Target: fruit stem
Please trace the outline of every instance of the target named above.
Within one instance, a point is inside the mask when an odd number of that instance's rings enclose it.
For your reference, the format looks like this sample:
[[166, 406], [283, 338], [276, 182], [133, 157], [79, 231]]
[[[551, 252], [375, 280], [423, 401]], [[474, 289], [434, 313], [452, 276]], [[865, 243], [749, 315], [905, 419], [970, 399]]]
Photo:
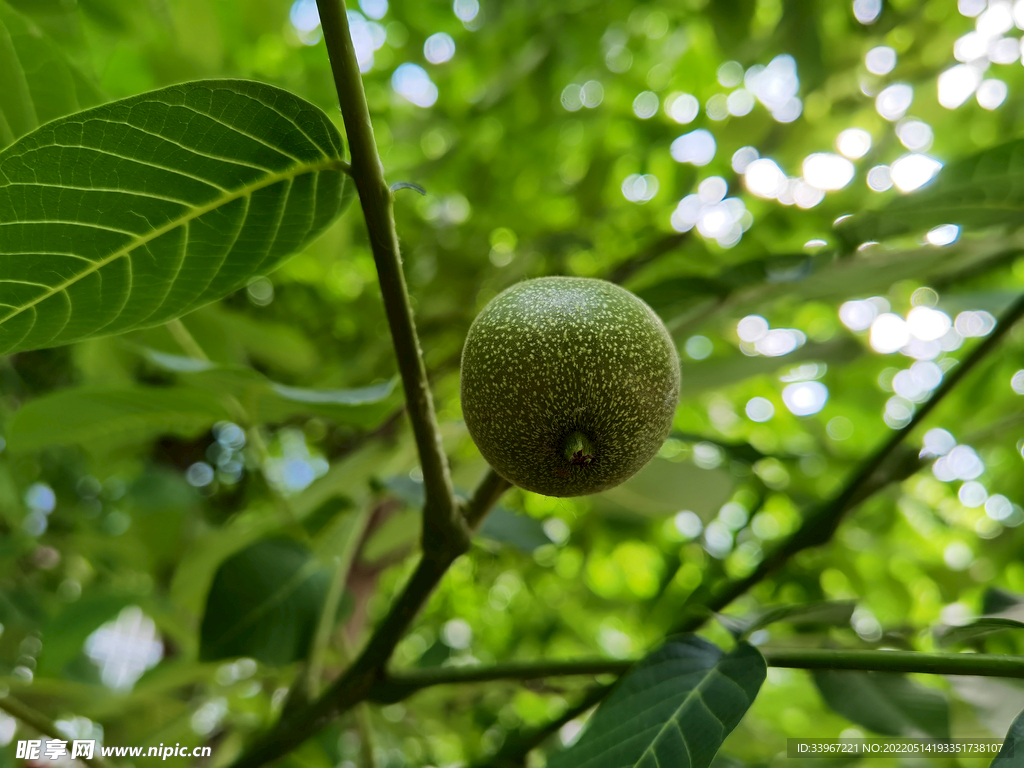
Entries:
[[578, 466], [588, 466], [594, 459], [594, 448], [588, 437], [583, 433], [579, 431], [574, 431], [566, 438], [563, 449], [563, 456], [571, 465]]

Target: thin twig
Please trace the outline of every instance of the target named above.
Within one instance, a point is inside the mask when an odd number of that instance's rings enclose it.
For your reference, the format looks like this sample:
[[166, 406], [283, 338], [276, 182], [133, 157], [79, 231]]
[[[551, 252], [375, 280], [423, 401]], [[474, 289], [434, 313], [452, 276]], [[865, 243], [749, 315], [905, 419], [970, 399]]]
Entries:
[[602, 701], [615, 685], [596, 685], [588, 689], [577, 704], [567, 709], [558, 717], [548, 723], [520, 734], [504, 743], [495, 755], [484, 762], [477, 764], [473, 768], [509, 768], [525, 766], [524, 756], [556, 733], [567, 723], [582, 715]]
[[635, 660], [592, 659], [529, 663], [512, 663], [490, 666], [481, 665], [437, 668], [425, 670], [388, 674], [375, 685], [369, 699], [381, 703], [396, 703], [425, 688], [441, 685], [476, 683], [500, 680], [533, 680], [553, 677], [613, 674], [622, 674], [635, 664]]
[[[42, 714], [9, 695], [0, 697], [0, 709], [31, 728], [47, 738], [68, 742], [68, 737], [60, 732], [53, 723]], [[101, 756], [95, 755], [91, 758], [78, 758], [88, 765], [98, 768], [112, 768], [111, 764]]]
[[[1024, 656], [969, 653], [929, 653], [910, 651], [843, 649], [761, 648], [768, 666], [820, 670], [848, 670], [998, 677], [1024, 679]], [[375, 685], [369, 700], [386, 704], [401, 701], [426, 688], [444, 685], [460, 685], [500, 681], [524, 681], [557, 677], [623, 674], [638, 663], [640, 659], [593, 659], [573, 661], [521, 663], [486, 666], [449, 667], [389, 674]]]
[[969, 653], [930, 653], [895, 650], [852, 650], [767, 648], [761, 650], [769, 666], [815, 670], [853, 670], [898, 673], [916, 673], [961, 676], [979, 676], [1024, 679], [1024, 656]]
[[[371, 516], [369, 508], [364, 508], [350, 514], [350, 519], [346, 524], [347, 534], [344, 538], [344, 544], [339, 552], [334, 553], [333, 562], [334, 570], [331, 583], [319, 618], [311, 647], [306, 678], [306, 690], [310, 700], [320, 695], [325, 659], [335, 627], [339, 607], [358, 547], [363, 538]], [[345, 651], [346, 661], [350, 655]]]
[[359, 197], [377, 270], [384, 305], [393, 341], [423, 475], [425, 494], [423, 536], [425, 551], [452, 547], [461, 553], [468, 548], [468, 535], [455, 500], [446, 457], [443, 451], [425, 366], [421, 352], [402, 266], [393, 210], [393, 194], [386, 181], [376, 145], [370, 116], [343, 0], [317, 0], [319, 15], [350, 148], [352, 175]]
[[487, 473], [481, 481], [470, 498], [466, 503], [464, 511], [464, 516], [470, 529], [474, 531], [482, 521], [484, 517], [505, 491], [511, 487], [511, 483], [499, 475], [493, 469], [489, 469]]

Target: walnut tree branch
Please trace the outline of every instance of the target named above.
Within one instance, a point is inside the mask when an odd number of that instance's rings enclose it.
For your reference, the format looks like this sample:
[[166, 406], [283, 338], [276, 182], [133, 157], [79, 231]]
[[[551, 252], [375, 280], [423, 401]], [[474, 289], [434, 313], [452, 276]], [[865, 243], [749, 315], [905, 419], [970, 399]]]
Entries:
[[960, 365], [955, 367], [927, 401], [922, 404], [908, 424], [897, 431], [862, 463], [859, 469], [836, 496], [813, 510], [806, 516], [798, 529], [765, 557], [752, 573], [743, 578], [729, 581], [721, 585], [699, 606], [700, 615], [692, 614], [683, 621], [678, 631], [691, 631], [702, 624], [708, 611], [719, 611], [772, 573], [779, 569], [795, 555], [803, 550], [828, 543], [846, 513], [864, 499], [864, 489], [870, 487], [884, 487], [885, 477], [899, 471], [902, 463], [891, 460], [902, 443], [961, 380], [980, 363], [1024, 314], [1024, 296], [1021, 296], [1001, 317], [992, 333], [973, 349]]
[[490, 471], [468, 504], [456, 500], [438, 429], [425, 366], [423, 361], [402, 268], [393, 212], [393, 195], [384, 178], [347, 17], [344, 0], [316, 0], [350, 148], [352, 176], [358, 192], [370, 240], [424, 478], [423, 553], [413, 573], [356, 659], [316, 700], [283, 715], [270, 731], [256, 740], [234, 764], [232, 768], [253, 768], [272, 762], [300, 745], [334, 718], [367, 699], [399, 641], [452, 563], [468, 549], [470, 533], [509, 484]]
[[[902, 443], [958, 383], [986, 357], [1024, 314], [1024, 296], [1021, 296], [1000, 318], [993, 332], [972, 350], [960, 365], [955, 367], [928, 401], [923, 404], [909, 423], [895, 433], [862, 463], [859, 469], [836, 496], [807, 515], [800, 527], [771, 553], [746, 577], [728, 581], [714, 587], [684, 609], [689, 608], [688, 614], [672, 632], [690, 632], [699, 628], [713, 613], [721, 610], [772, 573], [780, 569], [797, 553], [828, 542], [846, 513], [905, 472], [906, 461], [892, 461]], [[504, 745], [496, 757], [510, 764], [540, 743], [536, 740], [520, 739], [518, 752], [509, 744]], [[587, 698], [597, 704], [615, 687], [610, 685], [596, 688], [589, 692]], [[543, 726], [537, 731], [552, 733], [548, 726]], [[986, 674], [982, 672], [965, 673], [947, 672], [951, 674]], [[847, 667], [867, 670], [871, 667]], [[839, 668], [820, 666], [812, 668]], [[911, 654], [920, 659], [921, 654]]]
[[[881, 672], [1000, 677], [1011, 679], [1024, 679], [1024, 656], [974, 653], [930, 653], [910, 651], [848, 649], [789, 648], [761, 648], [761, 652], [769, 666], [782, 668], [875, 671]], [[373, 688], [369, 700], [385, 704], [399, 702], [424, 689], [442, 685], [460, 685], [501, 681], [520, 681], [573, 676], [622, 675], [642, 660], [638, 659], [585, 659], [563, 661], [446, 667], [393, 673], [382, 678]]]
[[468, 535], [455, 499], [446, 458], [443, 452], [425, 366], [421, 352], [410, 300], [403, 272], [393, 209], [393, 194], [386, 181], [375, 141], [371, 120], [349, 26], [344, 0], [316, 0], [350, 150], [352, 175], [359, 197], [377, 270], [384, 306], [393, 341], [423, 475], [425, 495], [423, 537], [425, 550], [452, 547], [464, 551], [468, 546]]

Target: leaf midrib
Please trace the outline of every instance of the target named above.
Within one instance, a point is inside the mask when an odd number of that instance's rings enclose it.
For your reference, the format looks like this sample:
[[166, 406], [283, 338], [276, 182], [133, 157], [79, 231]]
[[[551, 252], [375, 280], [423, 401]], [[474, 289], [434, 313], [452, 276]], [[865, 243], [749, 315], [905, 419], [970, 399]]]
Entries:
[[704, 676], [687, 694], [684, 699], [653, 738], [650, 744], [635, 762], [634, 766], [639, 765], [645, 756], [649, 753], [656, 757], [653, 749], [663, 734], [667, 731], [670, 724], [680, 731], [681, 738], [692, 767], [693, 761], [688, 741], [676, 722], [686, 708], [696, 700], [703, 702], [708, 711], [725, 729], [726, 725], [706, 703], [703, 696], [703, 691], [711, 679], [716, 674], [733, 685], [749, 700], [745, 690], [740, 686], [737, 681], [721, 672], [720, 667], [722, 662], [730, 656], [723, 655], [709, 668]]
[[314, 173], [326, 170], [346, 171], [347, 163], [339, 158], [326, 158], [320, 162], [295, 166], [262, 178], [258, 181], [243, 186], [202, 206], [189, 208], [186, 213], [145, 235], [136, 237], [133, 241], [104, 258], [92, 263], [91, 267], [58, 284], [51, 289], [0, 318], [1, 325], [25, 311], [65, 290], [82, 279], [142, 246], [183, 225], [187, 224], [222, 206], [282, 181], [295, 178], [305, 173]]
[[222, 648], [242, 631], [250, 627], [270, 611], [279, 605], [315, 575], [320, 566], [315, 557], [311, 557], [300, 566], [286, 581], [275, 590], [263, 601], [251, 610], [226, 632], [213, 642], [214, 646]]

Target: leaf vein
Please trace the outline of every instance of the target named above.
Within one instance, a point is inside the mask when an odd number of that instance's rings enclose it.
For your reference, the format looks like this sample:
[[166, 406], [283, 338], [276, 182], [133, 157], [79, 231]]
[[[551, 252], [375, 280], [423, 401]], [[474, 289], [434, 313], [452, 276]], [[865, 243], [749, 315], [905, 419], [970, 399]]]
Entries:
[[[223, 126], [234, 132], [251, 139], [280, 154], [285, 156], [298, 163], [307, 163], [307, 161], [294, 155], [280, 147], [275, 146], [254, 135], [242, 130], [236, 126], [232, 125], [221, 120], [208, 113], [200, 111], [194, 108], [184, 104], [171, 105], [191, 111]], [[253, 98], [248, 94], [242, 94], [249, 98]], [[264, 102], [254, 99], [258, 103], [262, 104]]]
[[[130, 253], [135, 249], [192, 220], [208, 212], [254, 192], [303, 173], [315, 172], [338, 167], [339, 160], [328, 159], [316, 164], [293, 167], [244, 186], [203, 206], [194, 208], [145, 235], [113, 229], [112, 231], [130, 235], [136, 239], [103, 258], [93, 262], [91, 267], [59, 284], [54, 286], [51, 291], [0, 318], [0, 324], [7, 322], [13, 317], [28, 309], [88, 275], [101, 269], [108, 264]], [[78, 222], [51, 222], [28, 222], [42, 224], [64, 223], [78, 225]], [[1, 226], [26, 222], [0, 222]], [[97, 225], [85, 225], [106, 229]]]

